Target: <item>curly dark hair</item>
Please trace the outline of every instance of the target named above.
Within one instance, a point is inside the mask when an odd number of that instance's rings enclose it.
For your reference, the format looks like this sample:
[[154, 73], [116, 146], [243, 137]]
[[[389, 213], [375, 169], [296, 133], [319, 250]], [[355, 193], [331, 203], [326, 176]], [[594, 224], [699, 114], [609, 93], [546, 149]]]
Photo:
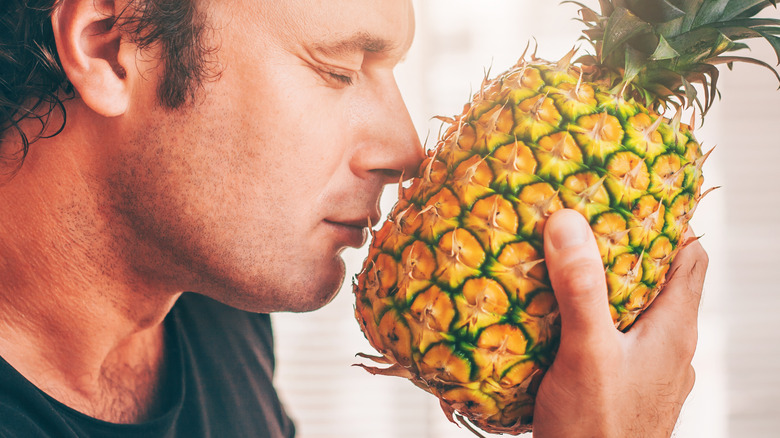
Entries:
[[[53, 11], [63, 0], [0, 0], [0, 139], [11, 129], [21, 138], [21, 150], [0, 155], [0, 165], [15, 161], [20, 167], [28, 153], [30, 144], [39, 139], [56, 135], [64, 129], [66, 117], [63, 99], [73, 98], [74, 92], [58, 58], [50, 17]], [[129, 4], [113, 21], [112, 26], [117, 26], [124, 37], [138, 45], [139, 51], [159, 44], [164, 71], [157, 93], [160, 105], [171, 109], [179, 107], [190, 101], [203, 82], [216, 75], [211, 55], [215, 49], [206, 44], [207, 21], [205, 15], [196, 6], [194, 0], [130, 0]], [[26, 119], [38, 120], [40, 127], [36, 132], [26, 132], [20, 128], [20, 122]], [[52, 134], [48, 126], [52, 113], [58, 110], [62, 112], [62, 122]]]

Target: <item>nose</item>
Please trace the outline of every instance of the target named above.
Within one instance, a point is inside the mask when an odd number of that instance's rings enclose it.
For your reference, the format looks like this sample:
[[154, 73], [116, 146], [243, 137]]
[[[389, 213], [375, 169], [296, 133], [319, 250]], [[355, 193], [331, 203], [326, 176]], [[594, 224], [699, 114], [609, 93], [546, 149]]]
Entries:
[[383, 184], [397, 183], [402, 175], [407, 180], [415, 175], [424, 156], [423, 149], [407, 108], [393, 78], [392, 85], [379, 87], [371, 99], [371, 104], [363, 108], [364, 123], [366, 123], [362, 145], [351, 157], [350, 164], [354, 173], [362, 177], [371, 176], [380, 178]]

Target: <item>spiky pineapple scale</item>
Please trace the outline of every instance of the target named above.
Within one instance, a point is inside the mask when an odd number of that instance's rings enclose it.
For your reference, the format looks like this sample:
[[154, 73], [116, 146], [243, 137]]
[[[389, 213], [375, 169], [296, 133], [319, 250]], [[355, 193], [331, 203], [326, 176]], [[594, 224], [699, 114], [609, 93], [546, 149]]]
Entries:
[[485, 85], [461, 115], [454, 118], [435, 149], [430, 152], [409, 188], [401, 188], [399, 199], [382, 228], [375, 233], [368, 256], [355, 286], [357, 319], [371, 344], [384, 356], [377, 360], [392, 366], [385, 369], [366, 367], [374, 373], [401, 375], [439, 397], [447, 415], [458, 412], [486, 431], [519, 433], [532, 423], [533, 399], [543, 374], [554, 358], [560, 329], [557, 306], [544, 264], [542, 233], [547, 216], [562, 208], [576, 209], [588, 219], [596, 236], [605, 268], [612, 314], [617, 327], [625, 331], [659, 291], [673, 257], [683, 243], [683, 232], [700, 196], [702, 151], [687, 127], [653, 113], [634, 101], [625, 101], [601, 84], [584, 81], [580, 67], [535, 61], [521, 63]]

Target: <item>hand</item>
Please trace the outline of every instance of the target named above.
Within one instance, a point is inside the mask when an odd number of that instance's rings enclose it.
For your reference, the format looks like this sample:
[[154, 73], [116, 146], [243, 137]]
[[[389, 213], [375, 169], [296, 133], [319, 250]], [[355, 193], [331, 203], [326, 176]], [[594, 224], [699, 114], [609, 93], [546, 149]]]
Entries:
[[708, 258], [700, 244], [694, 241], [678, 253], [669, 272], [674, 272], [661, 293], [646, 312], [641, 315], [627, 333], [620, 332], [613, 325], [609, 309], [604, 271], [595, 239], [584, 218], [573, 210], [563, 210], [550, 217], [545, 230], [545, 257], [554, 291], [559, 304], [562, 326], [560, 347], [554, 362], [543, 379], [537, 397], [534, 418], [534, 438], [621, 437], [670, 437], [684, 401], [693, 387], [694, 373], [691, 363], [697, 340], [697, 315]]

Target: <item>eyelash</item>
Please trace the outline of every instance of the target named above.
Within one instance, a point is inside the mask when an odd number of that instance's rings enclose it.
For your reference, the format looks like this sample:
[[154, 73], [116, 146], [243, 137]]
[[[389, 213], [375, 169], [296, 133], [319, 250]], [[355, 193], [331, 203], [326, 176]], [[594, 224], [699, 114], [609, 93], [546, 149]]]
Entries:
[[352, 85], [353, 83], [353, 78], [349, 76], [336, 73], [327, 71], [329, 72], [326, 72], [331, 78], [344, 85]]

